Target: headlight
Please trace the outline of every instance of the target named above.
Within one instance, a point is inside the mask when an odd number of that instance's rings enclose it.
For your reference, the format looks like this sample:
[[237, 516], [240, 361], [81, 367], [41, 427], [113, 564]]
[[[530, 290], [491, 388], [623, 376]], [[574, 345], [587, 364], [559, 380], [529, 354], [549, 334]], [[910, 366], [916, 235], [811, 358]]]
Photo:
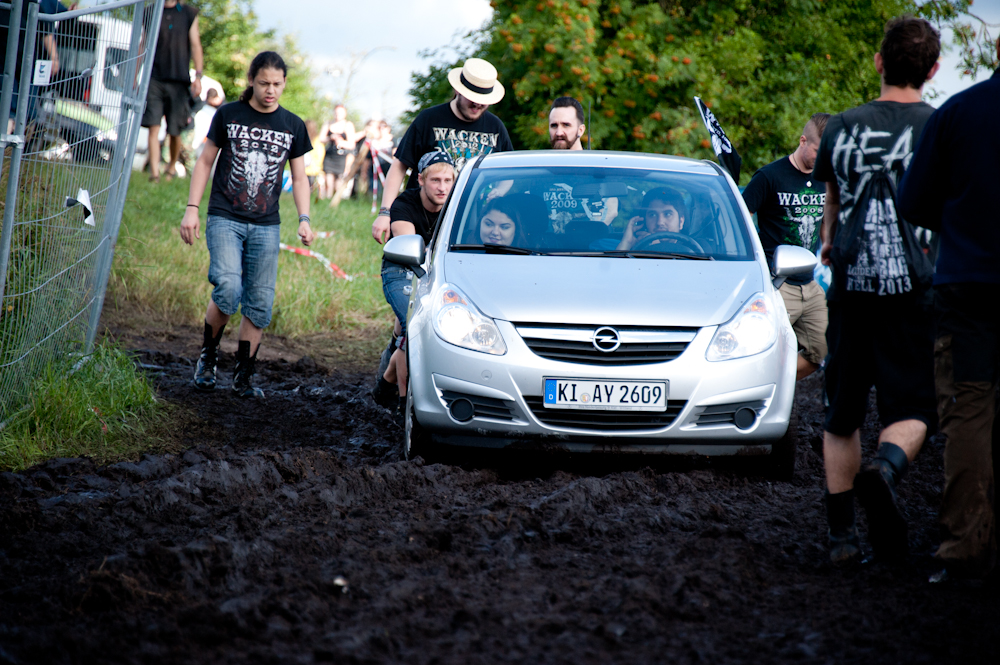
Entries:
[[483, 315], [467, 296], [454, 286], [444, 284], [437, 291], [434, 297], [434, 305], [432, 315], [434, 328], [439, 337], [449, 343], [464, 348], [494, 355], [502, 355], [506, 353], [506, 347], [499, 330], [493, 320]]
[[745, 303], [731, 320], [719, 327], [713, 338], [706, 355], [708, 361], [721, 361], [749, 356], [763, 352], [772, 346], [776, 340], [778, 328], [775, 309], [761, 292], [752, 297]]

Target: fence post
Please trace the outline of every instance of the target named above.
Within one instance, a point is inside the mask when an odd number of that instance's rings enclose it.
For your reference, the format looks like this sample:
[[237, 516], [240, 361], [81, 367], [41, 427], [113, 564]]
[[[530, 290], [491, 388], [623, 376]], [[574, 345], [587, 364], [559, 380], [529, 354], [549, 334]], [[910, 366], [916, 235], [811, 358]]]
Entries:
[[[24, 145], [25, 126], [33, 68], [35, 41], [38, 19], [38, 0], [24, 0], [28, 5], [28, 15], [15, 119], [14, 136], [10, 166], [8, 172], [8, 178], [2, 226], [0, 233], [0, 303], [3, 302], [17, 199], [20, 167]], [[12, 12], [12, 25], [8, 27], [8, 55], [13, 38], [15, 55], [6, 62], [5, 70], [11, 70], [11, 59], [16, 61], [16, 52], [20, 27], [20, 11], [17, 11], [17, 23], [13, 23], [14, 13]], [[10, 94], [3, 94], [5, 98], [9, 107]], [[6, 121], [1, 129], [6, 132]], [[13, 71], [11, 71], [11, 82], [13, 78]]]
[[104, 217], [106, 225], [110, 220], [110, 228], [104, 228], [106, 242], [96, 267], [96, 284], [97, 291], [88, 320], [88, 328], [83, 353], [90, 353], [97, 335], [121, 220], [121, 216], [127, 194], [145, 98], [137, 98], [138, 94], [148, 89], [163, 8], [164, 0], [155, 0], [151, 23], [145, 41], [142, 80], [136, 85], [136, 63], [142, 40], [144, 12], [137, 8], [133, 15], [133, 25], [125, 78], [127, 88], [122, 95], [118, 127], [128, 126], [124, 140], [120, 133], [116, 145], [111, 180], [114, 184], [109, 194]]
[[[11, 30], [8, 25], [8, 33], [7, 44], [2, 47], [6, 49], [5, 65], [2, 82], [2, 93], [0, 93], [0, 134], [5, 140], [7, 133], [7, 125], [9, 118], [10, 103], [13, 92], [13, 83], [16, 66], [17, 45], [19, 40], [19, 30]], [[11, 0], [11, 8], [9, 18], [9, 24], [19, 26], [22, 10], [22, 0]], [[2, 168], [2, 163], [5, 156], [6, 141], [0, 138], [0, 168]]]

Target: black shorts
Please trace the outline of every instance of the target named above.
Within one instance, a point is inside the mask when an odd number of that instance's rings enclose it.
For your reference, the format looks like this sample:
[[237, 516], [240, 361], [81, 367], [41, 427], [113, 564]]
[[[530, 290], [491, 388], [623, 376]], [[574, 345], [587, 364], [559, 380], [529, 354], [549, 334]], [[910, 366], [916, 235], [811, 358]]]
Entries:
[[883, 427], [901, 421], [913, 419], [925, 422], [930, 435], [936, 430], [937, 420], [934, 378], [933, 321], [930, 305], [915, 297], [899, 296], [830, 302], [827, 338], [830, 354], [825, 371], [826, 387], [829, 405], [823, 429], [838, 436], [849, 436], [864, 423], [868, 406], [870, 389], [875, 386], [879, 418]]
[[179, 136], [191, 122], [191, 99], [190, 84], [179, 82], [150, 79], [146, 103], [141, 123], [144, 128], [159, 124], [165, 115], [167, 119], [167, 134], [171, 136]]

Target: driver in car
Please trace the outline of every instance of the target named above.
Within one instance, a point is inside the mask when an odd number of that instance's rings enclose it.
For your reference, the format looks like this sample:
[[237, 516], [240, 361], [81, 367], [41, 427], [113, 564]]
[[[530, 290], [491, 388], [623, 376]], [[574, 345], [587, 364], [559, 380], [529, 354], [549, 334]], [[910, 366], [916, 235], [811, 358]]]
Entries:
[[[626, 227], [622, 238], [617, 247], [618, 250], [630, 250], [640, 241], [655, 234], [672, 233], [680, 233], [684, 226], [687, 210], [680, 193], [664, 188], [658, 188], [648, 191], [641, 202], [644, 215], [632, 217]], [[664, 238], [659, 242], [677, 242], [676, 239]]]

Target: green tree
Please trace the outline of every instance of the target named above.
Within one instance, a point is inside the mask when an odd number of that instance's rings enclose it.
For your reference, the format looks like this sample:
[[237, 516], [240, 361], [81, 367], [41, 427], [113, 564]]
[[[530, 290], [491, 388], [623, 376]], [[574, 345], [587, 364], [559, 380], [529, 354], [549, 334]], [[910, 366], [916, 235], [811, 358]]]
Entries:
[[[888, 18], [919, 11], [941, 24], [955, 24], [968, 17], [969, 0], [937, 0], [919, 8], [910, 0], [493, 0], [494, 15], [461, 56], [481, 56], [496, 65], [508, 94], [495, 110], [506, 122], [517, 148], [548, 147], [547, 114], [553, 98], [571, 94], [593, 109], [588, 129], [595, 148], [677, 154], [701, 158], [715, 157], [691, 98], [696, 95], [707, 101], [745, 159], [744, 182], [758, 167], [788, 152], [809, 116], [816, 111], [838, 112], [877, 97], [880, 84], [872, 62]], [[419, 107], [448, 100], [451, 92], [444, 75], [453, 64], [436, 63], [427, 75], [414, 75], [411, 93]]]
[[301, 51], [294, 37], [289, 35], [279, 36], [271, 29], [262, 29], [253, 7], [253, 0], [194, 0], [190, 3], [199, 8], [199, 28], [205, 55], [205, 73], [222, 84], [227, 100], [235, 100], [246, 87], [249, 64], [257, 53], [264, 50], [274, 50], [281, 54], [289, 68], [288, 82], [281, 101], [283, 106], [303, 117], [318, 117], [320, 98], [312, 82], [311, 68], [308, 59]]

